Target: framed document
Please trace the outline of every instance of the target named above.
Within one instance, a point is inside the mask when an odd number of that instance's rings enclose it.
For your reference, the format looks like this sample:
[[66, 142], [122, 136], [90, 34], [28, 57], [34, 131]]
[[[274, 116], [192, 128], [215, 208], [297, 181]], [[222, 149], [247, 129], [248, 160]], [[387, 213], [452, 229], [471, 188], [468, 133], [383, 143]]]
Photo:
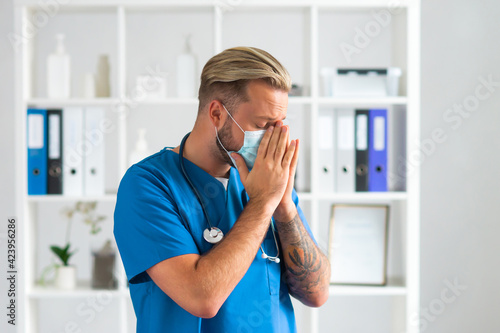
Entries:
[[378, 285], [386, 285], [387, 251], [388, 227], [389, 205], [341, 205], [333, 204], [330, 225], [329, 248], [329, 257], [331, 265], [331, 284]]

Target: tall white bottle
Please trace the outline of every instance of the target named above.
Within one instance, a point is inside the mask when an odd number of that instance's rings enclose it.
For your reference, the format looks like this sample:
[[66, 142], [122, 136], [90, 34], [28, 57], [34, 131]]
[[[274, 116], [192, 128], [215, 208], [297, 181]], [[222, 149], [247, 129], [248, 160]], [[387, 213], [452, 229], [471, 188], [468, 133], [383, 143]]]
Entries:
[[65, 49], [64, 42], [65, 34], [56, 34], [57, 46], [55, 52], [50, 54], [47, 59], [47, 92], [48, 98], [70, 98], [70, 88], [71, 84], [70, 79], [70, 58]]
[[145, 138], [146, 133], [146, 129], [142, 128], [138, 128], [138, 139], [135, 145], [135, 149], [133, 150], [129, 156], [129, 167], [147, 157], [152, 154], [151, 153], [148, 148], [148, 144]]
[[98, 60], [96, 78], [95, 76], [96, 97], [110, 97], [110, 68], [109, 63], [108, 56], [104, 54], [100, 55]]
[[177, 93], [178, 97], [196, 97], [196, 59], [191, 49], [190, 40], [190, 34], [186, 38], [184, 52], [177, 57]]

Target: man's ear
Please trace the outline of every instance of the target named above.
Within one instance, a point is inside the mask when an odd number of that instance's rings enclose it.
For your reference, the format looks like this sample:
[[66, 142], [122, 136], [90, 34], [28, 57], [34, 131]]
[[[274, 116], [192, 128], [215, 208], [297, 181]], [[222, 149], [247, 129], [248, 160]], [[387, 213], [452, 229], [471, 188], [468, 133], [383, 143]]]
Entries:
[[220, 101], [216, 100], [212, 100], [208, 106], [208, 115], [213, 125], [217, 128], [219, 128], [221, 124], [223, 124], [225, 120], [226, 114], [223, 109], [222, 103]]

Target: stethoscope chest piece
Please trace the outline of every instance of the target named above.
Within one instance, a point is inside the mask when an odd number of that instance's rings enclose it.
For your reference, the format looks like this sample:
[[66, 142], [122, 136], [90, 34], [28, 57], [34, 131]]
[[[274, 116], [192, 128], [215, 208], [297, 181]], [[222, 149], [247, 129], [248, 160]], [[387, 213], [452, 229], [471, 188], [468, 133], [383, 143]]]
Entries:
[[215, 227], [211, 227], [210, 229], [208, 228], [205, 229], [203, 233], [203, 236], [206, 241], [213, 244], [220, 242], [223, 238], [223, 233], [219, 228]]

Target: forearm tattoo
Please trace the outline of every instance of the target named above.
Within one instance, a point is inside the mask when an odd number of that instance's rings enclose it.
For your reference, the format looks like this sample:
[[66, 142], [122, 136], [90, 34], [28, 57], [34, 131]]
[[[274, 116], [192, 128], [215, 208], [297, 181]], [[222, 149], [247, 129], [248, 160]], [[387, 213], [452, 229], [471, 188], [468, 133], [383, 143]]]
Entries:
[[299, 299], [305, 298], [320, 291], [329, 285], [324, 279], [328, 279], [329, 267], [328, 260], [319, 250], [307, 233], [298, 214], [290, 221], [277, 223], [279, 232], [283, 247], [287, 281], [291, 293]]

